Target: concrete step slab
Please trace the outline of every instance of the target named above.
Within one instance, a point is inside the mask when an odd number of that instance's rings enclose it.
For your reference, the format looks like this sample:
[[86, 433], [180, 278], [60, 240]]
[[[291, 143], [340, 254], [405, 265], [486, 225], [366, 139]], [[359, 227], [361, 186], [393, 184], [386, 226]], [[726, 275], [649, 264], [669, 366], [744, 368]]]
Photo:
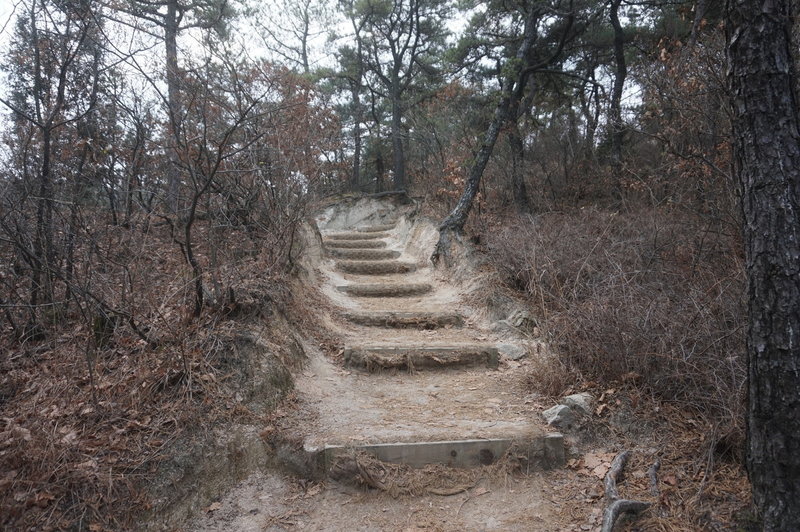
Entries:
[[345, 348], [343, 353], [345, 365], [363, 369], [371, 372], [383, 369], [396, 369], [411, 370], [422, 368], [466, 367], [484, 365], [495, 370], [499, 364], [499, 351], [495, 346], [476, 344], [465, 344], [463, 345], [441, 346], [420, 345], [416, 346], [350, 346]]
[[361, 284], [353, 284], [336, 287], [338, 290], [353, 296], [364, 297], [405, 297], [422, 295], [432, 291], [432, 285], [425, 283], [405, 283], [401, 284], [385, 283], [376, 283], [372, 284], [365, 283]]
[[515, 457], [525, 461], [528, 470], [535, 471], [554, 469], [565, 466], [565, 451], [563, 434], [558, 433], [536, 433], [527, 438], [507, 438], [445, 441], [407, 442], [352, 445], [327, 445], [320, 449], [308, 450], [318, 453], [320, 461], [327, 472], [339, 460], [354, 456], [360, 452], [368, 453], [385, 462], [407, 465], [414, 468], [420, 468], [433, 464], [438, 464], [458, 468], [469, 468], [492, 464], [513, 448]]
[[337, 270], [348, 273], [367, 275], [376, 275], [398, 273], [406, 273], [415, 271], [417, 266], [413, 263], [396, 261], [337, 261], [336, 266]]
[[346, 319], [356, 324], [369, 326], [395, 328], [433, 329], [450, 326], [455, 327], [463, 327], [464, 320], [460, 314], [443, 312], [439, 313], [429, 312], [375, 312], [369, 313], [365, 312], [359, 313], [352, 312], [343, 314]]
[[328, 254], [336, 258], [352, 260], [367, 261], [389, 260], [398, 258], [400, 255], [400, 251], [381, 249], [362, 249], [340, 248], [327, 248]]
[[332, 248], [368, 249], [386, 248], [386, 241], [378, 240], [324, 240], [323, 242], [327, 247]]
[[366, 232], [352, 231], [350, 232], [343, 232], [324, 235], [326, 239], [339, 240], [363, 240], [380, 239], [388, 237], [390, 234], [383, 232]]

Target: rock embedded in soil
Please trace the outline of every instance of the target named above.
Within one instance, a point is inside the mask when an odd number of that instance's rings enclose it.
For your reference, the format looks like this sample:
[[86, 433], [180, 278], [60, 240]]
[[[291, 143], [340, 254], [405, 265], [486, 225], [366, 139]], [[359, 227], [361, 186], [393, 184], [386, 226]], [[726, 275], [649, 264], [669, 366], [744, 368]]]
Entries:
[[546, 410], [542, 414], [549, 425], [562, 429], [568, 429], [575, 425], [577, 420], [576, 415], [570, 407], [562, 404], [560, 404]]
[[511, 360], [517, 361], [523, 358], [528, 355], [527, 349], [521, 346], [510, 344], [498, 344], [498, 349], [502, 355]]
[[567, 406], [576, 411], [579, 411], [587, 415], [591, 415], [592, 411], [593, 395], [584, 391], [583, 393], [574, 394], [567, 396], [562, 399], [561, 404]]

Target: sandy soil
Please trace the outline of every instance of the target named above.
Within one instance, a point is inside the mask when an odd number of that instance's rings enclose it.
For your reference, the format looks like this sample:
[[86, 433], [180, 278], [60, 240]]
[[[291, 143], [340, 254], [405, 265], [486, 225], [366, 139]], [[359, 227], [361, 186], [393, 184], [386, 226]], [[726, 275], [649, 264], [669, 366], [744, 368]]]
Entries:
[[[313, 346], [306, 346], [311, 360], [296, 380], [297, 400], [293, 423], [305, 436], [306, 448], [335, 444], [427, 441], [503, 437], [525, 437], [545, 431], [539, 415], [546, 406], [524, 392], [521, 383], [527, 361], [502, 360], [498, 370], [483, 368], [368, 373], [343, 367], [337, 357], [329, 358]], [[329, 480], [320, 485], [275, 474], [254, 474], [190, 524], [189, 529], [198, 531], [301, 530], [444, 530], [539, 530], [572, 530], [562, 525], [565, 506], [557, 487], [564, 477], [564, 471], [482, 479], [468, 491], [452, 496], [389, 497], [386, 493], [357, 490]], [[426, 264], [436, 229], [415, 226], [401, 218], [385, 239], [388, 248], [403, 252], [398, 260], [414, 262], [421, 266], [417, 271], [403, 274], [357, 275], [336, 272], [334, 259], [325, 258], [316, 265], [321, 292], [329, 298], [334, 312], [323, 310], [320, 320], [348, 346], [451, 345], [455, 343], [508, 343], [516, 340], [493, 332], [480, 310], [467, 307], [456, 287]], [[464, 327], [433, 330], [390, 329], [352, 325], [338, 317], [342, 311], [416, 311], [460, 311], [467, 319]], [[359, 283], [431, 283], [435, 289], [425, 296], [388, 298], [356, 298], [337, 290], [336, 286]], [[386, 222], [393, 214], [381, 204], [354, 213], [330, 211], [318, 219], [322, 234]], [[579, 530], [593, 530], [596, 524], [591, 512], [587, 527]]]

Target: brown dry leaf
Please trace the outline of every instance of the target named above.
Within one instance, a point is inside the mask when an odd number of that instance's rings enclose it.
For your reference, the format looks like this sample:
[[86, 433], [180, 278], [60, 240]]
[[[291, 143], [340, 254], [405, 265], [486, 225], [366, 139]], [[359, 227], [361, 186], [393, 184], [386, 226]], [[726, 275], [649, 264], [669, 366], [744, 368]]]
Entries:
[[50, 502], [54, 500], [55, 496], [50, 493], [46, 492], [39, 492], [34, 496], [33, 502], [37, 507], [44, 508], [49, 506]]
[[673, 475], [668, 475], [664, 477], [663, 478], [663, 482], [671, 486], [677, 486], [678, 482], [677, 478]]
[[207, 513], [213, 512], [218, 510], [222, 508], [222, 504], [219, 502], [215, 502], [210, 505], [204, 510]]
[[320, 484], [316, 484], [312, 486], [305, 492], [304, 498], [309, 498], [314, 496], [320, 493], [322, 489]]
[[594, 476], [601, 479], [603, 478], [610, 468], [610, 465], [614, 458], [614, 453], [588, 453], [582, 458], [583, 468], [579, 469], [579, 473], [589, 476]]
[[603, 479], [610, 468], [610, 463], [604, 463], [599, 465], [592, 469], [591, 474], [599, 479]]
[[596, 454], [586, 454], [583, 459], [586, 468], [593, 469], [598, 466], [602, 464], [603, 460]]
[[481, 486], [474, 489], [471, 494], [472, 497], [476, 497], [481, 496], [485, 494], [490, 493], [490, 490], [486, 488]]
[[78, 437], [77, 432], [73, 430], [65, 434], [65, 435], [61, 440], [62, 443], [67, 444], [71, 444], [77, 441]]

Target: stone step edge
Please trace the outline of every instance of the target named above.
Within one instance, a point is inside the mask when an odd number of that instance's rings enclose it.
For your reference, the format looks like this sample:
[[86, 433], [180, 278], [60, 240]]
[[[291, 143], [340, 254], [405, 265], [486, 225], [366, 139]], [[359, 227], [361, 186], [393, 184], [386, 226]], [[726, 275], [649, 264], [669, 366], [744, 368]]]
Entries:
[[371, 226], [367, 226], [359, 227], [355, 228], [355, 232], [371, 233], [374, 232], [382, 232], [391, 230], [395, 228], [397, 224], [391, 223], [393, 224], [379, 224]]
[[370, 454], [384, 462], [408, 465], [413, 468], [420, 468], [427, 465], [438, 464], [458, 468], [477, 467], [493, 463], [504, 455], [513, 446], [515, 455], [527, 460], [528, 471], [546, 470], [564, 467], [566, 460], [566, 452], [563, 434], [555, 432], [529, 437], [474, 439], [439, 441], [410, 442], [340, 445], [326, 445], [319, 447], [304, 447], [304, 451], [314, 457], [319, 468], [326, 474], [337, 458], [346, 457], [360, 451]]
[[324, 239], [339, 240], [369, 240], [386, 238], [390, 236], [388, 233], [380, 232], [360, 232], [354, 231], [352, 232], [344, 232], [323, 234]]
[[336, 268], [338, 271], [360, 275], [379, 275], [396, 273], [400, 274], [413, 272], [417, 270], [417, 265], [412, 262], [403, 262], [396, 260], [350, 260], [344, 259], [336, 262]]
[[425, 283], [389, 284], [354, 283], [347, 285], [340, 285], [336, 287], [337, 290], [352, 296], [361, 297], [411, 297], [430, 293], [433, 289], [432, 285]]
[[462, 345], [419, 346], [345, 346], [343, 353], [344, 362], [346, 366], [365, 369], [371, 372], [375, 370], [392, 369], [414, 370], [416, 368], [432, 368], [465, 367], [484, 364], [491, 369], [497, 369], [499, 365], [500, 351], [495, 345], [472, 345], [466, 344]]
[[379, 327], [431, 329], [450, 326], [455, 327], [462, 327], [465, 321], [461, 315], [454, 313], [412, 312], [376, 312], [370, 313], [344, 312], [343, 317], [349, 321], [359, 325]]
[[352, 260], [370, 261], [389, 260], [396, 259], [401, 256], [400, 252], [395, 250], [379, 249], [349, 248], [326, 248], [327, 254], [332, 257], [341, 259]]
[[327, 240], [323, 240], [323, 245], [330, 248], [349, 249], [382, 249], [387, 247], [387, 243], [382, 240]]

